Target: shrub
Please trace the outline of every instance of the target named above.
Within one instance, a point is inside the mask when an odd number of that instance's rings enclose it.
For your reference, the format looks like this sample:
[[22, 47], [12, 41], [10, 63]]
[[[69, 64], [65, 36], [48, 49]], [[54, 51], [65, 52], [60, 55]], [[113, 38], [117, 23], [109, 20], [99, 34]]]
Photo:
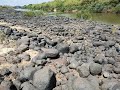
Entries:
[[85, 10], [81, 11], [80, 10], [77, 14], [76, 12], [76, 16], [77, 18], [86, 19], [90, 19], [91, 17], [91, 15], [89, 11], [83, 11]]
[[3, 43], [4, 39], [5, 41], [6, 36], [4, 32], [0, 30], [0, 43]]
[[23, 12], [24, 16], [32, 17], [35, 16], [40, 16], [44, 15], [44, 12], [40, 10], [36, 11], [27, 11]]
[[120, 13], [120, 4], [119, 4], [111, 10], [113, 10], [113, 12], [118, 13]]

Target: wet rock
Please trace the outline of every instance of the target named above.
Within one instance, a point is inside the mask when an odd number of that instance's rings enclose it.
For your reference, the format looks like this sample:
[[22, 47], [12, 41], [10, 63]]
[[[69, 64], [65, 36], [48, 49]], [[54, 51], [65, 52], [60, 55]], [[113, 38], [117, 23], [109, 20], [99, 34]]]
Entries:
[[40, 70], [36, 71], [33, 77], [33, 85], [36, 86], [36, 87], [41, 89], [42, 90], [52, 90], [56, 85], [56, 79], [54, 73], [48, 68], [46, 67]]
[[102, 70], [102, 66], [99, 64], [95, 63], [91, 63], [89, 67], [90, 73], [93, 75], [97, 75], [101, 74]]

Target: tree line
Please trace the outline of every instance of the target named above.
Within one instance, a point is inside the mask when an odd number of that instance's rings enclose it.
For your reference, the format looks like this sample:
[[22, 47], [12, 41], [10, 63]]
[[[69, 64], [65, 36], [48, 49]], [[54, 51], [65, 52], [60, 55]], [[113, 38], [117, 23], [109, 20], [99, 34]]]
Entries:
[[59, 12], [73, 12], [86, 11], [98, 13], [102, 13], [102, 12], [106, 13], [110, 12], [108, 13], [120, 13], [120, 0], [56, 0], [48, 2], [37, 4], [33, 4], [25, 5], [24, 8], [36, 10], [41, 10], [49, 12], [53, 12], [55, 10]]

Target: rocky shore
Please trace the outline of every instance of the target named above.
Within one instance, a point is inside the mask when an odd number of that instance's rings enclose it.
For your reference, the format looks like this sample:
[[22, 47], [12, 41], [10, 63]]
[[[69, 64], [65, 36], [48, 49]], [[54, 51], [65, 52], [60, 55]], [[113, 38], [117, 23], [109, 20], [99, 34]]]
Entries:
[[22, 12], [11, 10], [4, 10], [0, 12], [0, 31], [5, 34], [7, 41], [7, 45], [5, 40], [3, 44], [5, 47], [8, 46], [13, 48], [12, 50], [6, 53], [0, 55], [0, 90], [120, 90], [120, 26], [104, 24], [92, 21], [87, 21], [76, 19], [69, 18], [65, 17], [45, 16], [37, 17], [25, 17]]

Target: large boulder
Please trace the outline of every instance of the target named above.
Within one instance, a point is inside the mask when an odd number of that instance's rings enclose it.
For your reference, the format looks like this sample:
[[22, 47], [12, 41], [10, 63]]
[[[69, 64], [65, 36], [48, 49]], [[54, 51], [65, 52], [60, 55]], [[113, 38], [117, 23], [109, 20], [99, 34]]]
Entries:
[[52, 90], [56, 85], [56, 79], [53, 71], [52, 71], [47, 67], [44, 68], [40, 70], [36, 71], [33, 77], [33, 85], [35, 86], [41, 90]]

